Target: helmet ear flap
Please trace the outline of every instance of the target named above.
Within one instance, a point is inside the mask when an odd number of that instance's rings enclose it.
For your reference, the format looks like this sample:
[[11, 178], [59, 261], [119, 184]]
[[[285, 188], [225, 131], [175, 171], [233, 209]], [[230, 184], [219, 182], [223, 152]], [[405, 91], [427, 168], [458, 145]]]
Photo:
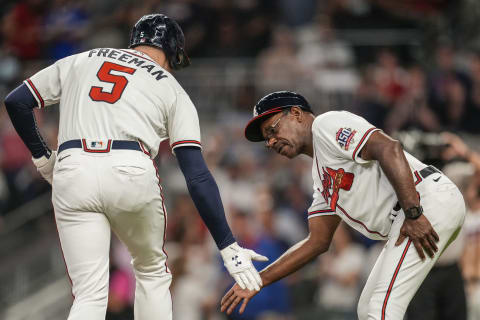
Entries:
[[169, 44], [171, 49], [170, 53], [171, 52], [169, 59], [170, 65], [173, 69], [177, 69], [178, 63], [179, 65], [179, 60], [178, 53], [175, 46], [175, 41], [171, 41], [170, 39]]
[[170, 37], [169, 41], [168, 39], [170, 50], [172, 57], [176, 57], [177, 55], [177, 42], [175, 38], [176, 37]]

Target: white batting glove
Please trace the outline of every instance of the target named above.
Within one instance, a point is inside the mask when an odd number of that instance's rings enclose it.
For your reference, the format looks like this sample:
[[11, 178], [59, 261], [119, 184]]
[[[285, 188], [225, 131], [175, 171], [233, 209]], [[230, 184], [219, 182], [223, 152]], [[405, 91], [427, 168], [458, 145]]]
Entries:
[[252, 260], [261, 261], [268, 261], [268, 258], [262, 255], [258, 254], [252, 250], [247, 249], [240, 247], [236, 242], [219, 251], [224, 261], [224, 264], [230, 274], [242, 289], [248, 288], [250, 290], [254, 290], [259, 291], [262, 285], [262, 281], [260, 275], [251, 262]]
[[57, 152], [56, 151], [52, 151], [49, 158], [48, 159], [45, 155], [39, 158], [32, 158], [33, 163], [37, 167], [37, 171], [41, 174], [41, 176], [51, 184], [52, 184], [53, 173], [54, 165], [55, 165]]

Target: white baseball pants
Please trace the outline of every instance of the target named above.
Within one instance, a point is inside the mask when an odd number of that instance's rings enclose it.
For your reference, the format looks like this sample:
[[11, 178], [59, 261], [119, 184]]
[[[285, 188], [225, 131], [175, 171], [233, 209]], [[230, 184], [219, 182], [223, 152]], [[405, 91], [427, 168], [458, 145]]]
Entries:
[[[358, 316], [360, 320], [402, 320], [409, 303], [425, 278], [443, 251], [458, 233], [464, 221], [465, 215], [465, 206], [463, 198], [459, 190], [446, 176], [439, 174], [433, 174], [420, 183], [416, 188], [420, 193], [420, 201], [426, 216], [439, 236], [438, 251], [432, 260], [425, 252], [426, 257], [425, 262], [421, 260], [413, 244], [408, 238], [399, 246], [395, 247], [405, 217], [401, 210], [393, 222], [387, 243], [376, 261], [361, 295], [358, 305]], [[437, 183], [433, 180], [441, 176]]]
[[109, 258], [111, 229], [128, 248], [133, 258], [132, 262], [136, 278], [136, 286], [134, 312], [136, 320], [172, 320], [172, 305], [170, 291], [171, 275], [166, 264], [167, 256], [163, 249], [166, 225], [166, 215], [159, 179], [153, 163], [147, 155], [141, 152], [132, 150], [112, 150], [107, 153], [89, 153], [79, 149], [66, 149], [59, 154], [55, 165], [52, 186], [53, 191], [52, 199], [59, 236], [68, 274], [71, 280], [74, 300], [67, 320], [105, 320], [109, 287]]

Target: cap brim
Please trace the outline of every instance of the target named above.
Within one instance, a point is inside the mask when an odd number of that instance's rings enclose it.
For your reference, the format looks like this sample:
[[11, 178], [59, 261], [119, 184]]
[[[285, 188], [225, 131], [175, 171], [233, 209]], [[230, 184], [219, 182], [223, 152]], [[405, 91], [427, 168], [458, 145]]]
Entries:
[[277, 107], [261, 114], [255, 117], [249, 121], [245, 128], [245, 136], [249, 141], [256, 142], [264, 141], [265, 140], [262, 134], [260, 127], [263, 122], [267, 119], [273, 115], [282, 111], [285, 107]]

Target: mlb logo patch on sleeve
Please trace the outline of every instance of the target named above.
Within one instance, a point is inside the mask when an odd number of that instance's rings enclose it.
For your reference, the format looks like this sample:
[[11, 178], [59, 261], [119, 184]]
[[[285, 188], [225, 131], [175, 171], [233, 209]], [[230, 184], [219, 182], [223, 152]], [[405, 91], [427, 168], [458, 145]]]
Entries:
[[337, 131], [336, 136], [336, 140], [342, 148], [348, 151], [350, 145], [354, 140], [353, 138], [357, 131], [350, 128], [341, 128]]

